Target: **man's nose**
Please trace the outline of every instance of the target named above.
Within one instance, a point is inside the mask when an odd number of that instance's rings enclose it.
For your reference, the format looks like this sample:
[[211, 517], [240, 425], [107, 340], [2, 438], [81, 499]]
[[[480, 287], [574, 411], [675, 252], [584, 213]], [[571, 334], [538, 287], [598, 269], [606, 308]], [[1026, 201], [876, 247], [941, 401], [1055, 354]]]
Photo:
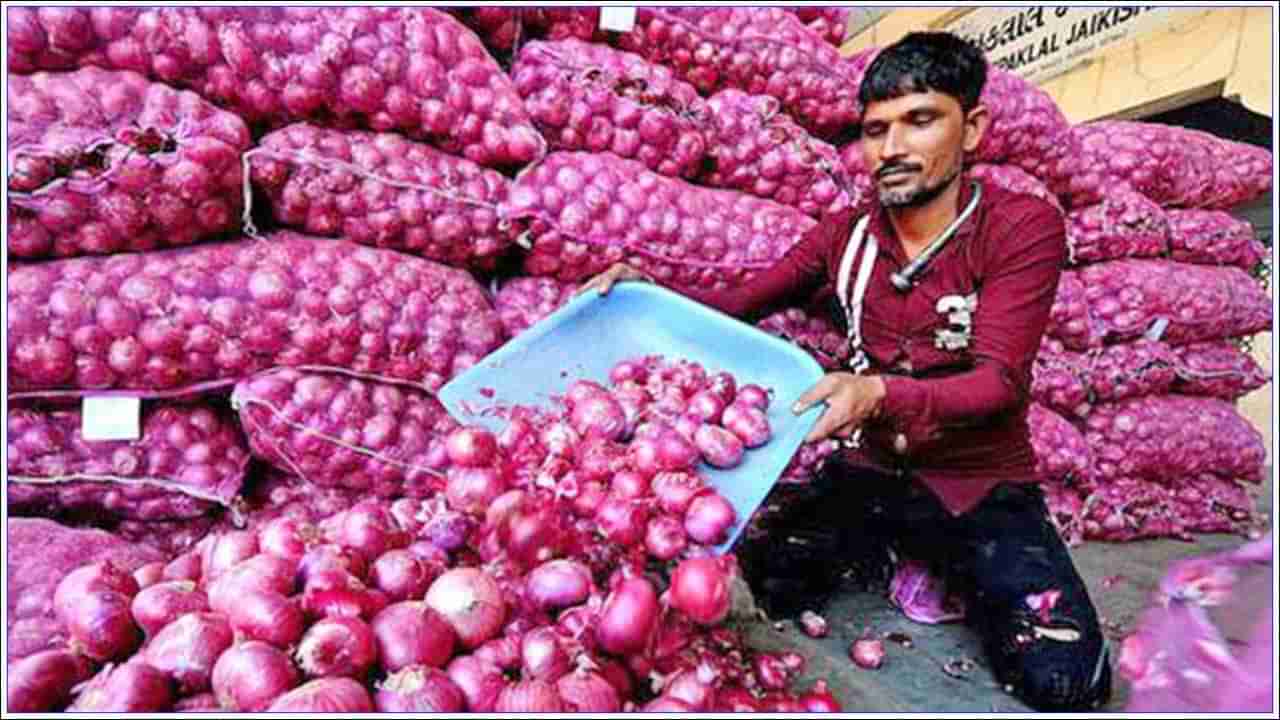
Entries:
[[900, 126], [895, 123], [889, 126], [885, 132], [883, 141], [880, 148], [880, 155], [882, 160], [887, 160], [899, 156], [905, 152]]

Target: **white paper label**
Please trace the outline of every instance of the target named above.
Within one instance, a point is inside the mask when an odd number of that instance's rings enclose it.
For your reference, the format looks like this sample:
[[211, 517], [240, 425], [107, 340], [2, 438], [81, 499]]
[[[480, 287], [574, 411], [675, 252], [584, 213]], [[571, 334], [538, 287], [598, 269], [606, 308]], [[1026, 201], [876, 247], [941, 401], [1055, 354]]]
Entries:
[[1153, 323], [1144, 335], [1145, 339], [1155, 342], [1160, 341], [1170, 322], [1167, 317], [1159, 317]]
[[600, 8], [600, 18], [599, 25], [600, 29], [618, 32], [630, 32], [635, 25], [636, 13], [636, 7], [605, 6]]
[[81, 434], [84, 440], [91, 441], [124, 440], [137, 440], [140, 436], [140, 413], [141, 399], [134, 397], [92, 396], [83, 398]]

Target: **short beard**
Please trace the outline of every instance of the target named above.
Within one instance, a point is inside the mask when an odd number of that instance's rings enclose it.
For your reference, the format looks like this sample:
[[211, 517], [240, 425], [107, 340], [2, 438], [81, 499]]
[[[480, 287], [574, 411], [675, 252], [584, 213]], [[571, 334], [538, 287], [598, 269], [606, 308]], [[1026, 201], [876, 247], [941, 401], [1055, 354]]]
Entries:
[[961, 172], [961, 165], [957, 164], [945, 177], [936, 184], [931, 186], [927, 185], [919, 187], [902, 189], [883, 189], [879, 191], [879, 201], [884, 207], [895, 209], [924, 206], [940, 195], [954, 182]]

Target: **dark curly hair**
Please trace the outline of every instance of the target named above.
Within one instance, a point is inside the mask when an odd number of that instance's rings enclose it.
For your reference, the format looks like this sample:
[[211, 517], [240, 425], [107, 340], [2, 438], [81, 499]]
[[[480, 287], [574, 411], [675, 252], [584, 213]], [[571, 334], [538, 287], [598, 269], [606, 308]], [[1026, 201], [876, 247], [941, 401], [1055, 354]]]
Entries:
[[984, 54], [977, 46], [953, 34], [945, 32], [913, 32], [881, 51], [867, 68], [859, 90], [859, 99], [864, 106], [870, 102], [897, 98], [909, 93], [935, 91], [949, 95], [957, 100], [966, 113], [977, 105], [987, 77], [987, 64]]

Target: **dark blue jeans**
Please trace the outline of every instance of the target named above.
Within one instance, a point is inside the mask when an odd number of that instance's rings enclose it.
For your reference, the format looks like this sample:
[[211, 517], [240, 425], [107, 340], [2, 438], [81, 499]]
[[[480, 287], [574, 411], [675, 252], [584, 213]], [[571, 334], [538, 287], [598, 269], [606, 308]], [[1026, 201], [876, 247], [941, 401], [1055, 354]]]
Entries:
[[[932, 494], [907, 479], [836, 463], [794, 502], [786, 520], [778, 520], [779, 533], [745, 554], [744, 571], [767, 613], [785, 615], [804, 609], [794, 604], [793, 598], [820, 597], [833, 591], [851, 563], [864, 575], [885, 566], [888, 548], [929, 564], [963, 592], [967, 605], [967, 622], [979, 634], [996, 677], [1032, 708], [1051, 711], [1089, 711], [1109, 700], [1111, 670], [1097, 612], [1065, 546], [1049, 520], [1042, 492], [1036, 485], [1001, 485], [969, 513], [954, 518]], [[849, 560], [843, 566], [830, 561], [834, 556]]]

